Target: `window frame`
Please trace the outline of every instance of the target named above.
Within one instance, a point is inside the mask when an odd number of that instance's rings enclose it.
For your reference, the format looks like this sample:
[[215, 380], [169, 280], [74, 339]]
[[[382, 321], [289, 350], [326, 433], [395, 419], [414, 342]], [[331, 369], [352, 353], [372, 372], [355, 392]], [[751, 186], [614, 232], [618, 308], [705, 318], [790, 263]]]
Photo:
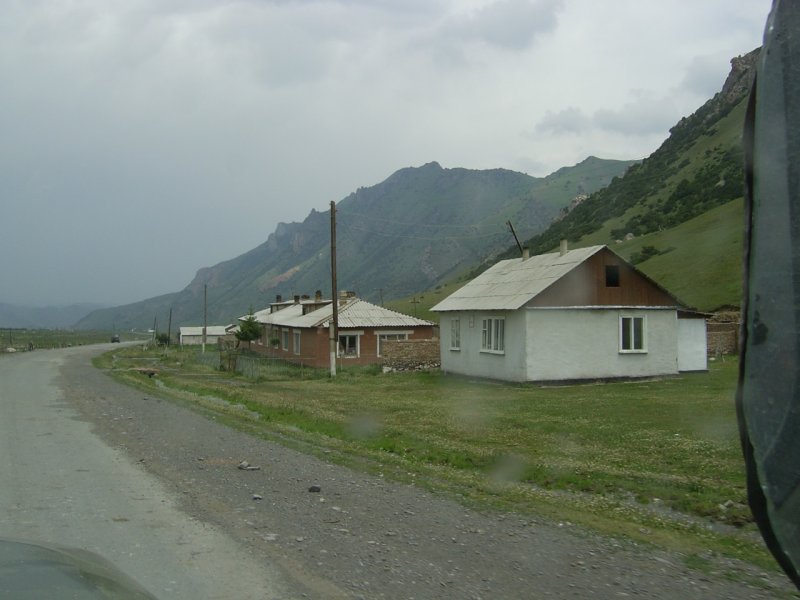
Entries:
[[[647, 319], [645, 315], [620, 315], [618, 329], [618, 350], [620, 354], [645, 354], [648, 352], [647, 339]], [[637, 346], [637, 340], [636, 323], [641, 322], [639, 334], [639, 343]], [[626, 328], [625, 322], [630, 322]]]
[[619, 265], [606, 264], [605, 267], [605, 287], [610, 288], [617, 288], [621, 287], [621, 270]]
[[282, 350], [288, 352], [289, 348], [289, 329], [281, 329], [281, 344]]
[[301, 331], [297, 330], [293, 330], [293, 352], [296, 356], [300, 354], [301, 344]]
[[450, 334], [450, 351], [460, 351], [461, 347], [460, 340], [461, 342], [460, 331], [460, 318], [456, 317], [451, 319], [450, 323], [451, 327]]
[[484, 353], [501, 354], [505, 354], [504, 334], [505, 326], [505, 317], [482, 317], [481, 346], [480, 352]]
[[[337, 357], [348, 359], [349, 358], [360, 358], [360, 335], [356, 333], [339, 333], [337, 343]], [[342, 338], [355, 338], [355, 353], [342, 352]], [[349, 347], [348, 343], [347, 347]]]

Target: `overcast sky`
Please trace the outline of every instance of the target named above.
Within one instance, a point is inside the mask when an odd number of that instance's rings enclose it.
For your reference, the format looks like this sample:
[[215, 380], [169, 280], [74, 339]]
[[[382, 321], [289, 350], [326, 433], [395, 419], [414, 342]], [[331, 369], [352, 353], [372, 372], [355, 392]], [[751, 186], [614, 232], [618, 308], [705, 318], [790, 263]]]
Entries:
[[312, 208], [322, 211], [357, 188], [377, 184], [399, 168], [437, 161], [444, 167], [505, 168], [542, 176], [592, 155], [622, 159], [644, 158], [657, 148], [680, 117], [688, 115], [720, 89], [733, 58], [760, 45], [770, 0], [118, 0], [1, 0], [0, 9], [0, 302], [39, 305], [93, 302], [121, 304], [184, 288], [199, 268], [232, 258], [264, 242], [279, 222], [302, 221]]

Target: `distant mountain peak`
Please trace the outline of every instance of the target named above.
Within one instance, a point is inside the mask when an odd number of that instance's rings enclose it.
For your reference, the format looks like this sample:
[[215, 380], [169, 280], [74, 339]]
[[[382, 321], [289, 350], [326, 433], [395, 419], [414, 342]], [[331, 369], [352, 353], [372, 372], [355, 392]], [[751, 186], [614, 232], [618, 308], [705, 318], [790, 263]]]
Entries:
[[[544, 179], [505, 169], [442, 168], [437, 161], [400, 169], [381, 182], [369, 187], [360, 187], [337, 203], [337, 275], [339, 288], [355, 290], [366, 300], [392, 299], [423, 291], [465, 271], [488, 255], [503, 250], [510, 236], [505, 222], [509, 218], [521, 235], [530, 235], [546, 227], [561, 208], [584, 190], [595, 191], [625, 171], [631, 162], [593, 159], [588, 166], [575, 165]], [[116, 325], [130, 327], [152, 324], [154, 313], [162, 321], [173, 306], [173, 325], [202, 324], [202, 287], [208, 283], [208, 319], [225, 324], [246, 313], [249, 307], [262, 308], [278, 294], [290, 297], [330, 286], [330, 212], [311, 211], [303, 222], [279, 223], [263, 244], [235, 258], [200, 270], [188, 287], [158, 302], [146, 301], [124, 307], [125, 317], [116, 312]], [[80, 323], [83, 328], [97, 328], [110, 318], [112, 311], [99, 311]]]

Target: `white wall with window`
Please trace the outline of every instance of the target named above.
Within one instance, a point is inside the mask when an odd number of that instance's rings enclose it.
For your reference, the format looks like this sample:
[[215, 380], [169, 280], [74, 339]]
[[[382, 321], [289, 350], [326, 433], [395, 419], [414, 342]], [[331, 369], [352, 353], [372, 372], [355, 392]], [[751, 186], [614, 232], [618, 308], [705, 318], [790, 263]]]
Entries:
[[554, 308], [528, 308], [526, 312], [526, 379], [533, 381], [568, 380], [601, 378], [654, 376], [677, 373], [678, 339], [676, 311], [672, 309]]
[[440, 330], [450, 336], [448, 340], [442, 339], [441, 352], [441, 367], [444, 372], [458, 373], [480, 377], [518, 381], [525, 381], [525, 311], [495, 311], [489, 312], [465, 311], [440, 314]]

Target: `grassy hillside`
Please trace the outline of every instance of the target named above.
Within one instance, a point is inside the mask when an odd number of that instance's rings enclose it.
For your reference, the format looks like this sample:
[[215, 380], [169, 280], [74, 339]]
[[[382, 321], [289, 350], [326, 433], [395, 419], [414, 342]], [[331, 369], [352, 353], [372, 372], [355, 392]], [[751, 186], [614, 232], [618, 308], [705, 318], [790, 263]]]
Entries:
[[641, 253], [643, 248], [650, 246], [663, 253], [653, 256], [635, 266], [668, 289], [686, 304], [704, 311], [711, 311], [723, 307], [740, 305], [742, 293], [743, 200], [738, 199], [717, 207], [674, 228], [649, 234], [618, 245], [611, 245], [612, 249], [627, 259]]
[[[620, 243], [610, 243], [609, 247], [627, 260], [633, 259], [639, 269], [666, 288], [688, 306], [710, 312], [720, 308], [740, 305], [742, 289], [743, 200], [737, 199], [715, 208], [673, 228], [648, 234]], [[469, 277], [465, 275], [446, 284], [416, 295], [387, 303], [388, 308], [409, 314], [416, 312], [419, 317], [438, 322], [438, 314], [430, 312], [430, 308], [466, 283]], [[648, 255], [648, 246], [659, 253], [639, 262], [637, 256]], [[605, 241], [583, 243], [570, 247], [580, 247]]]

